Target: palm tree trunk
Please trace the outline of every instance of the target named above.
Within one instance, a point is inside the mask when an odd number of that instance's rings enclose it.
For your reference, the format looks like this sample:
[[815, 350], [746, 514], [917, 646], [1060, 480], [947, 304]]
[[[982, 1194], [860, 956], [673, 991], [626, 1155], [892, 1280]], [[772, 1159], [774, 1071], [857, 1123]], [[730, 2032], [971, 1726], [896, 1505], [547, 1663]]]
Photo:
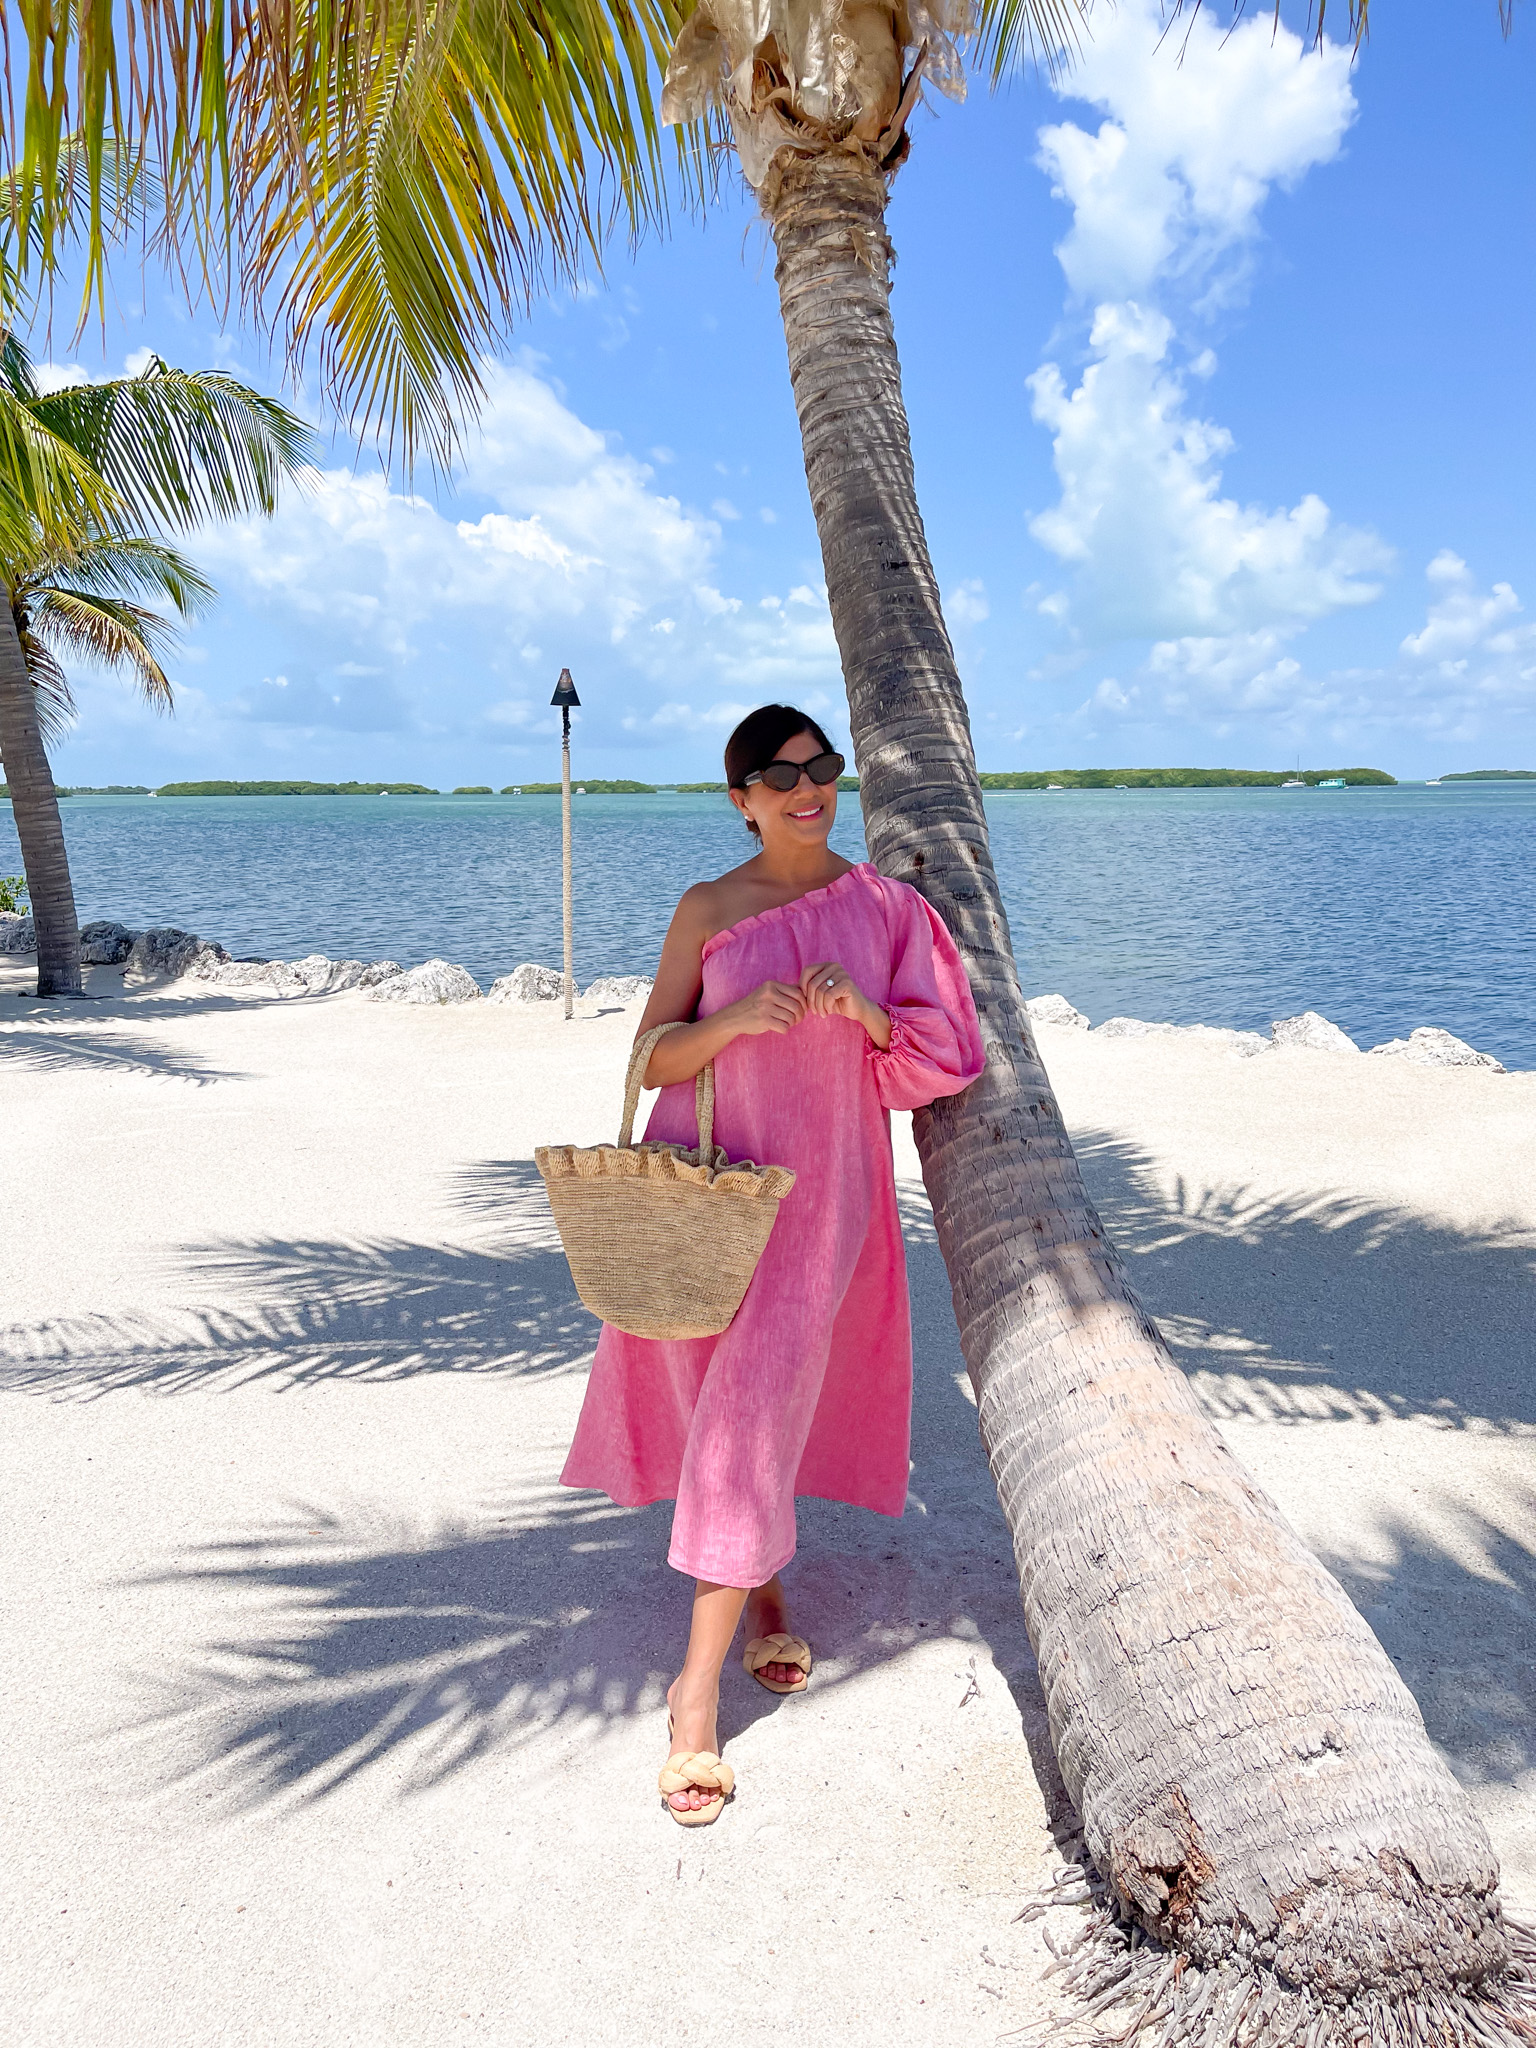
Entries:
[[21, 847], [37, 941], [37, 994], [42, 997], [78, 995], [82, 992], [78, 923], [56, 791], [37, 715], [37, 701], [15, 625], [9, 590], [0, 584], [0, 760], [9, 789], [17, 835]]
[[1441, 2028], [1459, 2005], [1496, 2033], [1512, 1993], [1495, 1858], [1483, 1828], [1429, 1742], [1416, 1705], [1362, 1618], [1210, 1427], [1101, 1231], [1030, 1033], [990, 853], [966, 710], [919, 513], [891, 318], [884, 182], [857, 152], [778, 158], [764, 188], [808, 478], [848, 693], [869, 849], [880, 869], [919, 888], [955, 932], [977, 996], [988, 1067], [970, 1090], [917, 1116], [915, 1128], [987, 1451], [1012, 1539], [1057, 1755], [1092, 1857], [1119, 1907], [1194, 1966], [1173, 1973], [1164, 1954], [1119, 1944], [1121, 1982], [1159, 1990], [1144, 2021], [1177, 2027], [1202, 1995], [1214, 2013], [1230, 1976], [1235, 2025], [1247, 1992], [1272, 2000], [1270, 2040], [1316, 2011], [1325, 2040], [1395, 2041], [1421, 2008]]

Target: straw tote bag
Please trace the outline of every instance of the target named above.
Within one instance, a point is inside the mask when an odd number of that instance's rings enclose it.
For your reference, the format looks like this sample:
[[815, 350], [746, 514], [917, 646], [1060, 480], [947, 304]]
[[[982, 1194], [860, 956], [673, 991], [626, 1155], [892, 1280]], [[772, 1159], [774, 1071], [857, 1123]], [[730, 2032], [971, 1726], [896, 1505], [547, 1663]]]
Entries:
[[631, 1143], [644, 1070], [658, 1039], [680, 1025], [667, 1022], [643, 1035], [630, 1058], [618, 1145], [538, 1147], [535, 1154], [578, 1294], [590, 1312], [627, 1334], [654, 1339], [684, 1339], [718, 1334], [728, 1327], [741, 1303], [795, 1173], [784, 1167], [730, 1161], [723, 1149], [713, 1145], [714, 1063], [701, 1070], [695, 1081], [699, 1142], [697, 1150], [661, 1141]]

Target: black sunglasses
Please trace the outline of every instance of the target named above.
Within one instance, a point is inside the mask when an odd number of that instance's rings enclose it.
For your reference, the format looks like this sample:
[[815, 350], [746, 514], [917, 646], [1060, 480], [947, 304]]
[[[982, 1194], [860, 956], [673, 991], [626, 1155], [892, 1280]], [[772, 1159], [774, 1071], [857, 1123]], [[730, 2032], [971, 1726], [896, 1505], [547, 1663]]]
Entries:
[[774, 760], [760, 770], [750, 772], [744, 779], [744, 787], [760, 781], [767, 787], [781, 793], [788, 793], [797, 787], [802, 775], [807, 776], [814, 785], [824, 786], [833, 782], [843, 773], [846, 759], [838, 752], [824, 752], [803, 763]]

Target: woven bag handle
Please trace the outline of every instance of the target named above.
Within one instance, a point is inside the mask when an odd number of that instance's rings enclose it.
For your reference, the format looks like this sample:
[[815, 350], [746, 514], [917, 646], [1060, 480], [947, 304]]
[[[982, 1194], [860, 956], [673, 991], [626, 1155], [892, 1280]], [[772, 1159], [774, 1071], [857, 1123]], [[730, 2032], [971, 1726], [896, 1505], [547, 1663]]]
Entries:
[[[682, 1020], [656, 1025], [635, 1044], [628, 1067], [619, 1145], [626, 1149], [633, 1144], [633, 1128], [645, 1071], [656, 1043], [668, 1032], [682, 1027]], [[696, 1107], [700, 1151], [707, 1153], [712, 1146], [714, 1101], [714, 1074], [712, 1060], [696, 1076]]]

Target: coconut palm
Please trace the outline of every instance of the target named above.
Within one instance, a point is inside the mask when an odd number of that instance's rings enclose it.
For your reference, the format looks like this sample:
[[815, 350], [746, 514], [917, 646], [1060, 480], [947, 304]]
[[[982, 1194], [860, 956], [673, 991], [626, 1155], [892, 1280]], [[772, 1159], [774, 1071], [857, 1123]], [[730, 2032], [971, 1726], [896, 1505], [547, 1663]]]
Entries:
[[[1501, 1924], [1495, 1860], [1481, 1826], [1428, 1742], [1419, 1713], [1368, 1628], [1214, 1434], [1133, 1292], [1090, 1204], [1028, 1026], [990, 853], [967, 716], [918, 508], [889, 300], [888, 181], [908, 153], [907, 118], [926, 81], [957, 92], [962, 0], [700, 0], [671, 52], [663, 111], [677, 122], [725, 121], [773, 232], [792, 383], [848, 693], [869, 848], [883, 871], [913, 882], [945, 916], [965, 955], [983, 1020], [987, 1073], [968, 1093], [917, 1117], [917, 1134], [986, 1445], [1009, 1525], [1059, 1761], [1116, 1912], [1077, 1953], [1068, 1980], [1101, 2002], [1136, 1998], [1136, 2027], [1170, 2043], [1500, 2043], [1531, 2038], [1530, 1957]], [[324, 334], [334, 389], [412, 431], [402, 378], [423, 393], [441, 372], [473, 398], [472, 349], [529, 284], [507, 223], [523, 223], [522, 252], [558, 261], [593, 233], [589, 152], [613, 149], [616, 211], [632, 225], [654, 209], [658, 165], [651, 94], [632, 53], [655, 47], [668, 15], [609, 8], [585, 54], [564, 43], [558, 81], [578, 152], [561, 159], [558, 123], [474, 159], [506, 180], [459, 200], [455, 166], [420, 108], [418, 81], [443, 72], [461, 22], [503, 37], [490, 75], [458, 61], [468, 107], [488, 76], [522, 75], [532, 15], [502, 0], [467, 0], [463, 11], [395, 10], [307, 59], [293, 46], [279, 62], [284, 132], [267, 140], [266, 197], [239, 199], [269, 237], [245, 271], [257, 293], [296, 249], [284, 311], [291, 339]], [[980, 21], [998, 67], [1037, 37], [1048, 58], [1070, 40], [1073, 13], [1049, 0], [985, 0]], [[350, 243], [332, 198], [352, 188], [375, 209]], [[630, 93], [599, 135], [584, 90]], [[557, 199], [509, 170], [547, 151]], [[192, 146], [184, 100], [145, 110]], [[274, 36], [309, 18], [296, 6], [271, 14]], [[1157, 1937], [1133, 1949], [1122, 1931], [1132, 1921]], [[367, 177], [376, 145], [396, 182]], [[561, 10], [559, 34], [581, 39], [582, 21]], [[319, 167], [306, 192], [295, 166]]]
[[[149, 594], [165, 600], [182, 619], [192, 617], [214, 598], [214, 589], [189, 561], [165, 544], [150, 538], [93, 534], [68, 551], [35, 536], [33, 549], [10, 558], [1, 571], [10, 594], [11, 620], [26, 668], [35, 733], [16, 731], [14, 752], [47, 768], [45, 744], [65, 735], [76, 709], [65, 664], [79, 662], [129, 675], [156, 709], [171, 710], [174, 692], [159, 659], [176, 640], [172, 621], [137, 600]], [[67, 953], [74, 912], [62, 832], [48, 829], [58, 823], [57, 803], [38, 797], [35, 768], [31, 805], [23, 798], [16, 817], [28, 870], [50, 882], [54, 920], [46, 932], [38, 925], [40, 966], [45, 936], [52, 957]], [[70, 896], [63, 926], [56, 919], [63, 890]], [[0, 730], [4, 730], [5, 706], [0, 703]]]
[[[182, 373], [154, 359], [135, 377], [41, 392], [24, 347], [13, 332], [0, 352], [0, 757], [24, 862], [36, 931], [39, 996], [76, 995], [81, 989], [78, 924], [57, 795], [46, 753], [46, 734], [59, 718], [57, 651], [96, 652], [133, 669], [150, 692], [169, 692], [155, 655], [163, 624], [112, 585], [116, 577], [133, 590], [155, 589], [183, 613], [210, 589], [173, 551], [129, 532], [128, 522], [174, 527], [275, 507], [281, 480], [303, 468], [310, 432], [288, 409], [222, 373]], [[24, 616], [33, 640], [33, 659], [22, 636]], [[22, 597], [37, 576], [44, 578], [25, 605]]]
[[1148, 2027], [1205, 2010], [1217, 2041], [1265, 2000], [1266, 2038], [1397, 2039], [1459, 2040], [1498, 2020], [1510, 1952], [1495, 1897], [1497, 1868], [1485, 1831], [1429, 1742], [1416, 1706], [1364, 1621], [1209, 1426], [1101, 1231], [1031, 1036], [993, 868], [966, 711], [919, 512], [889, 302], [888, 180], [906, 152], [905, 120], [924, 76], [955, 89], [955, 0], [845, 6], [839, 34], [788, 0], [701, 0], [677, 41], [662, 107], [674, 119], [723, 108], [773, 234], [790, 372], [849, 702], [868, 844], [878, 866], [920, 888], [956, 933], [975, 988], [989, 1064], [976, 1086], [918, 1116], [915, 1128], [988, 1454], [1010, 1530], [1058, 1758], [1092, 1857], [1119, 1906], [1197, 1968], [1170, 1974], [1166, 1956], [1090, 1948], [1082, 1968], [1149, 1997]]

